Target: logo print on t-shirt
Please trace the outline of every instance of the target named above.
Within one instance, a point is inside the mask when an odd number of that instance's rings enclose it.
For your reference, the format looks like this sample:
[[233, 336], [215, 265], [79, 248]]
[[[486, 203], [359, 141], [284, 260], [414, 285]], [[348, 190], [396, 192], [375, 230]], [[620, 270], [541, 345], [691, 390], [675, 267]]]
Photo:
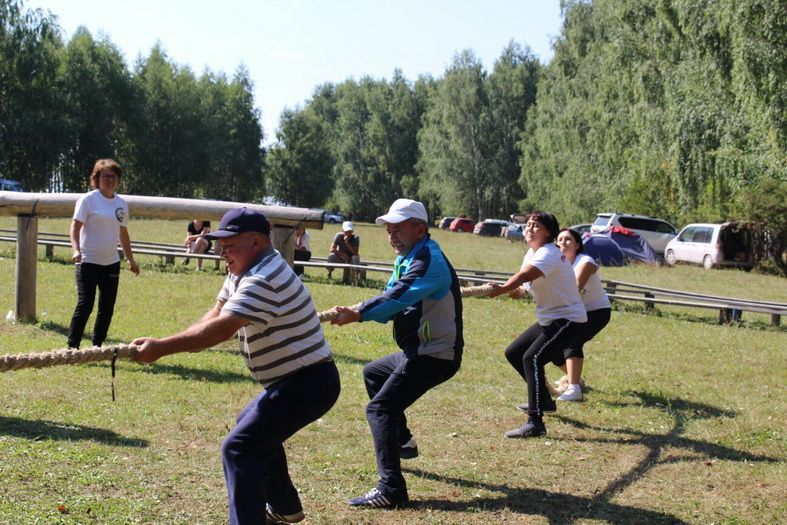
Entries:
[[118, 222], [122, 223], [125, 215], [124, 209], [122, 207], [118, 207], [115, 211], [115, 215]]

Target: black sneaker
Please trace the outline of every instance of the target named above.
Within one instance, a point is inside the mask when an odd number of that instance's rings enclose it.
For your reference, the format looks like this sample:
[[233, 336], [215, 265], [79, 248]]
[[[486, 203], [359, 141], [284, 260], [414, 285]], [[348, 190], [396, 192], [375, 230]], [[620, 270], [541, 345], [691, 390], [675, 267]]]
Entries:
[[[551, 397], [547, 399], [549, 400], [545, 400], [544, 405], [542, 408], [542, 412], [546, 413], [549, 412], [553, 413], [556, 412], [556, 403]], [[526, 413], [529, 409], [529, 403], [522, 403], [517, 405], [518, 409]]]
[[396, 507], [407, 502], [408, 498], [406, 494], [399, 497], [385, 496], [375, 487], [363, 495], [349, 500], [348, 505], [355, 507], [386, 508]]
[[400, 446], [399, 451], [399, 455], [400, 459], [412, 459], [418, 457], [419, 453], [417, 445], [415, 440], [412, 437], [408, 442]]
[[305, 519], [303, 511], [292, 514], [280, 514], [275, 512], [269, 504], [266, 504], [266, 525], [288, 524], [297, 523]]
[[543, 436], [547, 433], [544, 423], [541, 421], [529, 421], [518, 428], [506, 432], [505, 436], [509, 438], [527, 438]]

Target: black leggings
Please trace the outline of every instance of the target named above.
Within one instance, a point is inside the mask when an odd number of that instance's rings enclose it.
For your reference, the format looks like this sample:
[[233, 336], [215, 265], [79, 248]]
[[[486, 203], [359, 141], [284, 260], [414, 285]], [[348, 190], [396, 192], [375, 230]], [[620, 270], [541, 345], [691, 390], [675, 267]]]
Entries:
[[584, 325], [580, 338], [575, 343], [564, 349], [563, 354], [558, 356], [553, 362], [558, 367], [563, 366], [568, 358], [584, 358], [584, 354], [583, 350], [584, 344], [590, 341], [609, 323], [611, 316], [611, 308], [603, 308], [587, 312], [588, 321]]
[[546, 400], [551, 399], [546, 386], [544, 367], [546, 363], [554, 360], [556, 356], [562, 356], [563, 350], [577, 341], [581, 336], [585, 323], [578, 323], [563, 319], [557, 319], [547, 326], [543, 326], [537, 323], [531, 326], [511, 343], [505, 351], [505, 356], [512, 366], [527, 383], [528, 403], [528, 416], [542, 417]]
[[67, 343], [69, 348], [79, 348], [87, 321], [93, 309], [97, 288], [99, 292], [99, 303], [93, 332], [92, 345], [101, 346], [106, 338], [111, 321], [118, 290], [120, 262], [104, 266], [90, 263], [76, 264], [76, 281], [78, 296], [78, 301], [72, 317]]

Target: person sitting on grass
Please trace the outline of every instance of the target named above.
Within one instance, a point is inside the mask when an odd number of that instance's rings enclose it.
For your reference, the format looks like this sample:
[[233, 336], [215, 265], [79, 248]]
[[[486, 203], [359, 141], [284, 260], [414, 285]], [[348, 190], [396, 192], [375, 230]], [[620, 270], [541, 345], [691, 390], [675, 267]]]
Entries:
[[234, 208], [224, 215], [217, 231], [208, 234], [209, 239], [218, 240], [221, 256], [226, 262], [229, 273], [213, 307], [198, 321], [182, 332], [165, 338], [141, 337], [131, 342], [140, 349], [131, 359], [147, 363], [177, 352], [199, 352], [237, 335], [240, 352], [253, 376], [265, 389], [238, 414], [236, 425], [222, 444], [222, 456], [228, 495], [230, 524], [296, 523], [304, 519], [302, 504], [289, 475], [283, 443], [299, 430], [324, 415], [334, 404], [340, 393], [339, 375], [310, 294], [285, 261], [271, 245], [269, 223], [262, 213], [248, 208]]

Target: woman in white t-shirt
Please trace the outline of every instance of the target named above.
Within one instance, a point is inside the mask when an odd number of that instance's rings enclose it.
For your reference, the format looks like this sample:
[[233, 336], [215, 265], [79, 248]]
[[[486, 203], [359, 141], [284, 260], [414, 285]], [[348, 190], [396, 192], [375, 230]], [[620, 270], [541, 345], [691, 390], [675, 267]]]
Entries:
[[559, 231], [558, 221], [551, 213], [540, 211], [528, 214], [525, 230], [525, 240], [530, 248], [525, 256], [521, 269], [502, 285], [493, 285], [492, 297], [508, 292], [515, 293], [520, 285], [528, 283], [528, 290], [535, 300], [537, 321], [509, 345], [505, 352], [506, 358], [527, 383], [528, 405], [528, 420], [523, 426], [505, 433], [508, 438], [525, 438], [546, 435], [546, 429], [543, 420], [543, 412], [554, 412], [557, 406], [547, 390], [544, 365], [562, 354], [563, 349], [575, 343], [580, 337], [587, 318], [571, 264], [554, 243]]
[[576, 277], [576, 282], [587, 313], [588, 321], [584, 327], [581, 339], [564, 350], [563, 356], [553, 362], [566, 373], [567, 386], [557, 399], [563, 401], [580, 401], [584, 398], [580, 382], [584, 359], [583, 348], [584, 344], [592, 339], [608, 324], [611, 316], [611, 304], [605, 292], [601, 281], [597, 262], [591, 257], [583, 253], [583, 244], [581, 236], [578, 232], [565, 227], [560, 232], [557, 238], [557, 245], [562, 253], [566, 256], [571, 263]]
[[97, 288], [99, 292], [99, 303], [92, 338], [93, 346], [101, 346], [106, 338], [111, 321], [118, 289], [120, 264], [117, 246], [119, 240], [130, 269], [134, 274], [139, 274], [139, 269], [134, 260], [127, 228], [129, 214], [127, 202], [116, 194], [122, 172], [120, 165], [112, 159], [100, 159], [95, 163], [90, 180], [92, 190], [77, 201], [70, 229], [70, 236], [73, 252], [72, 259], [76, 266], [76, 278], [78, 301], [72, 317], [67, 343], [69, 348], [79, 348], [87, 321], [93, 309]]

